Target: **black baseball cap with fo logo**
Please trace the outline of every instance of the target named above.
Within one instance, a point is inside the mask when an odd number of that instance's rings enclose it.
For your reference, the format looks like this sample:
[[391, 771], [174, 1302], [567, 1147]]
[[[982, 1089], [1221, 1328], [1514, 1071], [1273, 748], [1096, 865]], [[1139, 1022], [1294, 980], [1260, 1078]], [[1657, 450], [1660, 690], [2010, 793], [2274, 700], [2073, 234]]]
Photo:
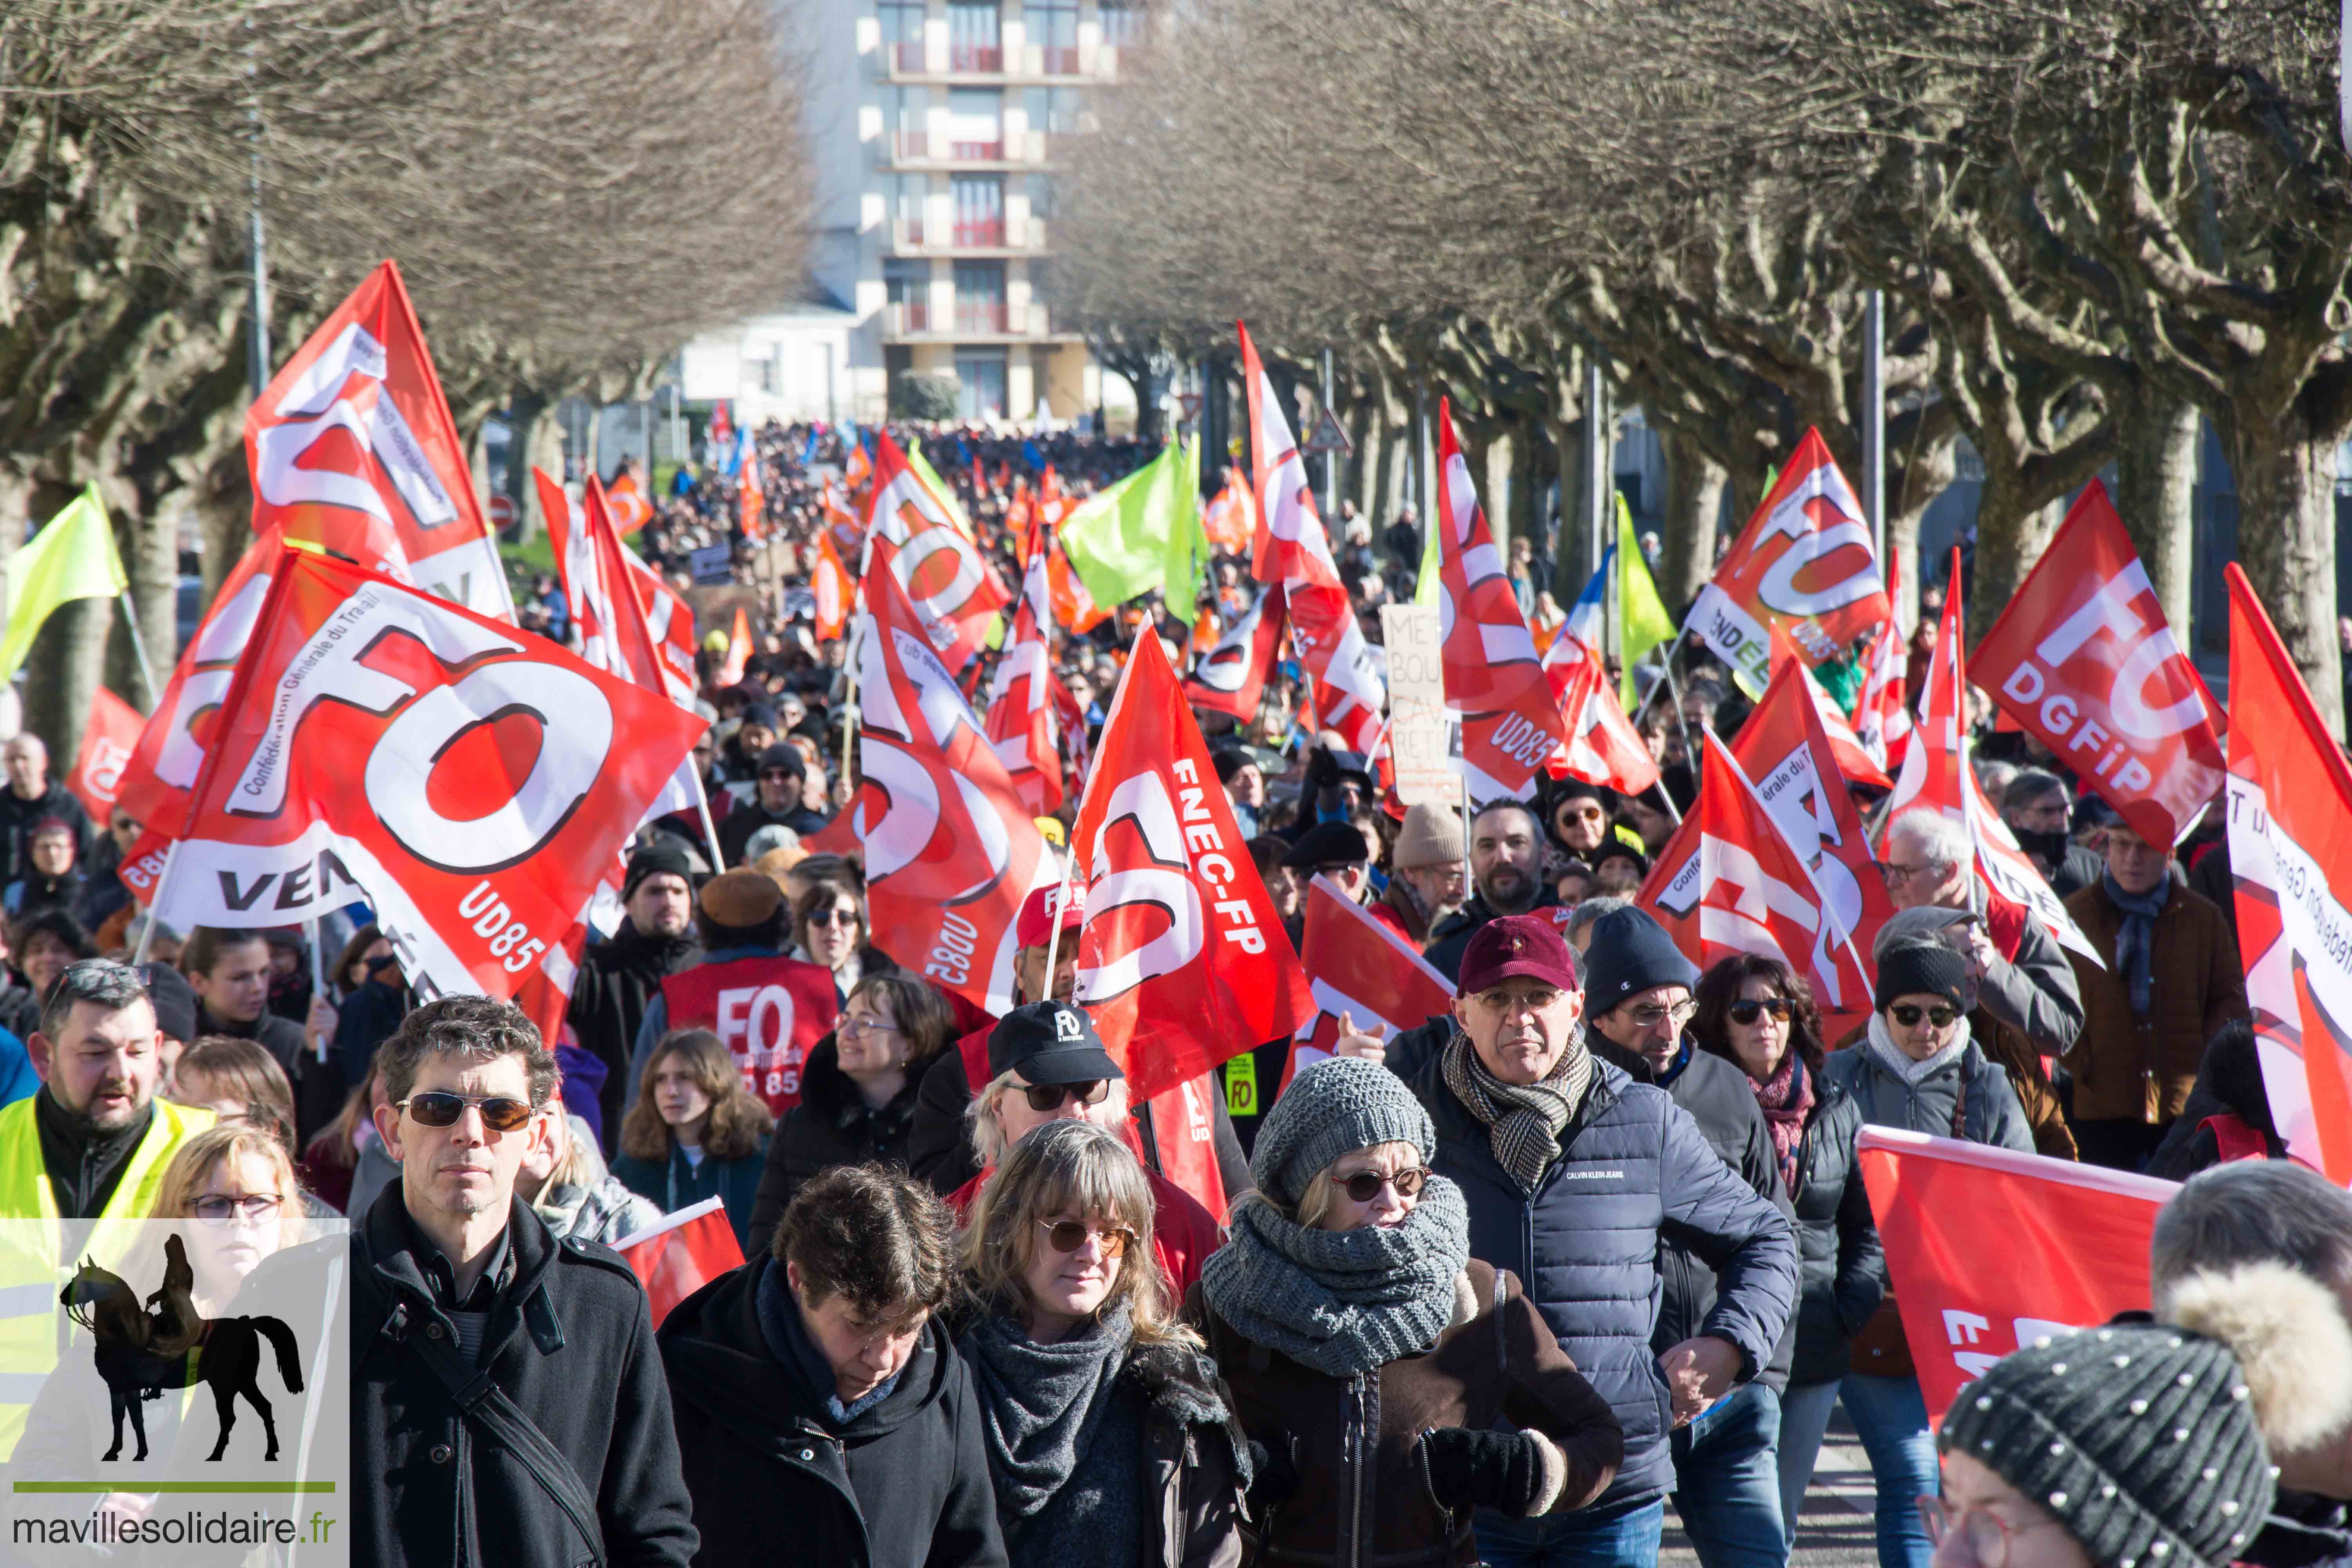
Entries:
[[989, 1066], [992, 1078], [1015, 1068], [1030, 1085], [1059, 1085], [1124, 1078], [1123, 1072], [1108, 1054], [1085, 1011], [1059, 1001], [1047, 1000], [1025, 1004], [1007, 1013], [995, 1026], [989, 1037]]

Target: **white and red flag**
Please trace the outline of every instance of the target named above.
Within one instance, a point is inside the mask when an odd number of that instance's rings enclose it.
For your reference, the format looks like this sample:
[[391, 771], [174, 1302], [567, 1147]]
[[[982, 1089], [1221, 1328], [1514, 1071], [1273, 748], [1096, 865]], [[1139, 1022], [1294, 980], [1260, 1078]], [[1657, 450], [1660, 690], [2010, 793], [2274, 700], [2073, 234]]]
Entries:
[[255, 631], [275, 566], [286, 551], [276, 530], [261, 531], [223, 580], [212, 604], [179, 658], [121, 773], [117, 799], [122, 809], [167, 841], [188, 815], [192, 788], [202, 768], [240, 656]]
[[745, 1260], [720, 1197], [713, 1196], [668, 1215], [652, 1227], [618, 1238], [613, 1245], [646, 1289], [653, 1327], [658, 1328], [669, 1310], [713, 1279], [741, 1266]]
[[1772, 665], [1775, 674], [1785, 662], [1796, 666], [1829, 742], [1840, 773], [1850, 782], [1883, 790], [1892, 790], [1894, 782], [1878, 763], [1838, 705], [1804, 662], [1785, 629], [1777, 623], [1772, 629]]
[[832, 529], [821, 530], [817, 539], [818, 559], [811, 579], [815, 605], [814, 632], [819, 642], [828, 642], [839, 638], [847, 626], [855, 601], [856, 585], [836, 548]]
[[1265, 682], [1281, 658], [1281, 641], [1286, 624], [1283, 588], [1266, 588], [1254, 605], [1233, 623], [1215, 645], [1197, 657], [1184, 682], [1185, 697], [1192, 707], [1232, 715], [1245, 723], [1256, 718]]
[[661, 696], [589, 667], [556, 645], [329, 556], [286, 549], [271, 571], [268, 595], [235, 672], [184, 819], [166, 827], [181, 839], [155, 912], [181, 927], [289, 924], [364, 896], [400, 953], [407, 983], [424, 997], [467, 991], [509, 997], [572, 928], [623, 844], [707, 726]]
[[858, 661], [860, 771], [867, 794], [848, 810], [864, 854], [875, 942], [898, 963], [996, 1016], [1011, 1010], [1019, 906], [1052, 869], [1044, 840], [953, 677], [930, 643], [928, 626], [902, 585], [893, 543], [877, 534], [863, 590], [864, 605], [853, 639]]
[[124, 772], [147, 721], [144, 716], [106, 687], [97, 688], [92, 706], [86, 721], [80, 748], [68, 782], [68, 787], [88, 811], [92, 821], [102, 828], [110, 822]]
[[961, 671], [985, 644], [991, 623], [1013, 598], [992, 565], [958, 522], [954, 510], [932, 489], [886, 431], [878, 433], [874, 471], [874, 492], [867, 521], [868, 540], [896, 546], [891, 555], [910, 603], [921, 617], [933, 647], [951, 670]]
[[275, 530], [482, 614], [510, 621], [515, 615], [494, 534], [476, 497], [469, 465], [398, 268], [387, 260], [372, 272], [302, 344], [247, 410], [243, 429], [254, 491], [253, 531], [259, 537]]
[[1055, 731], [1056, 714], [1047, 629], [1052, 625], [1048, 605], [1047, 558], [1041, 542], [1042, 526], [1033, 521], [1028, 565], [1004, 646], [994, 670], [986, 718], [987, 731], [993, 751], [1012, 779], [1026, 809], [1034, 816], [1053, 813], [1062, 805], [1065, 790]]
[[[1859, 1134], [1858, 1161], [1885, 1249], [1886, 1267], [1931, 1426], [1938, 1424], [1967, 1385], [2005, 1355], [2070, 1330], [2104, 1324], [2121, 1312], [2149, 1310], [2151, 1238], [2158, 1210], [2179, 1189], [2172, 1183], [2084, 1163], [1868, 1125]], [[1998, 1266], [1987, 1267], [1989, 1246], [1998, 1250]]]
[[623, 541], [620, 551], [648, 632], [661, 658], [668, 693], [681, 706], [690, 706], [698, 696], [698, 676], [696, 665], [695, 616], [685, 599]]
[[1974, 850], [1975, 870], [1989, 900], [2032, 920], [2063, 945], [2104, 967], [2105, 960], [2081, 931], [2059, 899], [1983, 795], [1970, 765], [1958, 552], [1955, 548], [1948, 595], [1918, 715], [1885, 816], [1889, 826], [1914, 807], [1936, 809], [1966, 826]]
[[1537, 768], [1569, 738], [1569, 730], [1477, 500], [1468, 465], [1459, 450], [1450, 415], [1450, 400], [1441, 396], [1438, 421], [1439, 606], [1444, 688], [1448, 706], [1461, 715], [1461, 755], [1457, 763], [1474, 803], [1523, 795]]
[[1809, 428], [1773, 488], [1754, 513], [1689, 612], [1686, 628], [1722, 656], [1750, 697], [1760, 695], [1769, 679], [1771, 625], [1785, 623], [1809, 668], [1848, 647], [1891, 614], [1870, 531], [1858, 500], [1815, 428]]
[[624, 469], [604, 490], [608, 507], [614, 527], [623, 535], [636, 531], [651, 520], [653, 509], [633, 473]]
[[2226, 572], [2231, 598], [2227, 825], [2239, 942], [2265, 1087], [2276, 1127], [2295, 1156], [2321, 1170], [2337, 1185], [2352, 1185], [2352, 769], [2316, 709], [2305, 680], [2238, 565]]
[[2221, 791], [2227, 768], [2219, 710], [2166, 620], [2150, 580], [2100, 481], [2091, 481], [2047, 549], [1972, 654], [1972, 679], [2115, 808], [2149, 843], [2167, 847], [2180, 840]]
[[1317, 1011], [1297, 1032], [1277, 1093], [1300, 1071], [1329, 1058], [1344, 1020], [1386, 1039], [1449, 1012], [1455, 986], [1423, 959], [1420, 950], [1343, 893], [1329, 879], [1318, 875], [1310, 881], [1305, 903], [1302, 961]]
[[1882, 769], [1900, 769], [1914, 722], [1906, 699], [1907, 636], [1895, 609], [1901, 604], [1898, 561], [1891, 559], [1886, 563], [1887, 597], [1891, 612], [1873, 638], [1853, 716], [1854, 732], [1864, 750]]
[[1208, 749], [1156, 635], [1148, 626], [1139, 633], [1109, 710], [1072, 837], [1072, 855], [1087, 889], [1075, 991], [1140, 1101], [1192, 1079], [1239, 1053], [1292, 1035], [1315, 1008], [1308, 986], [1216, 776]]
[[1542, 667], [1568, 733], [1547, 758], [1544, 770], [1553, 778], [1574, 777], [1630, 795], [1643, 794], [1659, 783], [1659, 771], [1647, 745], [1625, 712], [1616, 684], [1590, 646], [1566, 631], [1554, 641]]

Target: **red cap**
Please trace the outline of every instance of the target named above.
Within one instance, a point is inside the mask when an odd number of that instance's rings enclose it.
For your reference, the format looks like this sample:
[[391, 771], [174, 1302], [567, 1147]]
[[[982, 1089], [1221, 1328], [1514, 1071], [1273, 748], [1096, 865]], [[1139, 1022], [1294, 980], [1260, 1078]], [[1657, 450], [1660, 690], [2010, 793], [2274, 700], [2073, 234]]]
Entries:
[[1458, 994], [1468, 997], [1489, 989], [1506, 978], [1520, 976], [1541, 980], [1568, 992], [1581, 990], [1574, 952], [1552, 921], [1538, 913], [1496, 918], [1479, 929], [1473, 936], [1464, 954], [1459, 972]]
[[[1085, 889], [1082, 884], [1056, 882], [1033, 890], [1023, 904], [1016, 921], [1016, 942], [1021, 948], [1048, 946], [1054, 928], [1054, 912], [1059, 908], [1061, 930], [1066, 932], [1082, 925], [1084, 918]], [[1069, 897], [1066, 907], [1060, 903], [1066, 887]]]

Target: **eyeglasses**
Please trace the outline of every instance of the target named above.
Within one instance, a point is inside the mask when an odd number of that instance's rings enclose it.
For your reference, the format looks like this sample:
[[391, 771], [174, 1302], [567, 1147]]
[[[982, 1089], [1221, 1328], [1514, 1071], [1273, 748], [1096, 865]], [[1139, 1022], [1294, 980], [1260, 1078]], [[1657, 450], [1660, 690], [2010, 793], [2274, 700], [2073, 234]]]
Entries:
[[1745, 999], [1732, 1003], [1727, 1011], [1732, 1022], [1744, 1026], [1752, 1025], [1764, 1014], [1768, 1013], [1777, 1021], [1786, 1022], [1793, 1015], [1793, 1005], [1789, 999], [1777, 997], [1761, 1000]]
[[1931, 875], [1940, 871], [1942, 868], [1933, 863], [1907, 866], [1889, 861], [1879, 862], [1879, 868], [1884, 881], [1889, 889], [1902, 887], [1914, 877]]
[[885, 1024], [870, 1015], [854, 1015], [844, 1017], [837, 1026], [837, 1034], [845, 1037], [870, 1034], [896, 1035], [903, 1032], [893, 1026]]
[[1409, 1167], [1397, 1172], [1391, 1176], [1377, 1172], [1363, 1172], [1342, 1177], [1335, 1174], [1328, 1179], [1342, 1189], [1352, 1201], [1365, 1205], [1375, 1200], [1384, 1187], [1392, 1185], [1400, 1197], [1409, 1199], [1417, 1196], [1433, 1173], [1426, 1167]]
[[1101, 1104], [1106, 1100], [1109, 1089], [1109, 1079], [1098, 1080], [1083, 1080], [1067, 1084], [1024, 1086], [1023, 1091], [1032, 1110], [1041, 1113], [1049, 1113], [1059, 1109], [1068, 1100], [1087, 1106]]
[[1696, 1015], [1696, 1005], [1686, 1002], [1670, 1006], [1649, 1005], [1634, 1009], [1629, 1015], [1632, 1023], [1639, 1029], [1653, 1029], [1664, 1025], [1678, 1031]]
[[807, 918], [807, 923], [815, 926], [839, 926], [855, 927], [859, 923], [859, 918], [855, 910], [845, 910], [837, 909], [814, 911]]
[[1508, 1016], [1521, 1010], [1541, 1012], [1549, 1009], [1558, 1002], [1562, 994], [1557, 987], [1543, 987], [1519, 992], [1511, 992], [1499, 989], [1477, 994], [1477, 1003], [1488, 1013]]
[[1591, 823], [1602, 821], [1607, 814], [1600, 807], [1596, 805], [1574, 809], [1565, 808], [1559, 814], [1561, 818], [1572, 817], [1582, 822]]
[[1133, 1231], [1120, 1226], [1091, 1226], [1082, 1222], [1039, 1220], [1037, 1224], [1047, 1232], [1048, 1243], [1056, 1253], [1068, 1254], [1076, 1253], [1090, 1236], [1099, 1237], [1105, 1258], [1119, 1258], [1138, 1238]]
[[398, 1108], [404, 1110], [421, 1125], [433, 1128], [447, 1128], [457, 1124], [467, 1106], [478, 1108], [486, 1129], [501, 1132], [516, 1131], [528, 1124], [534, 1112], [529, 1101], [507, 1097], [469, 1097], [444, 1091], [424, 1091], [398, 1102]]
[[2060, 1520], [2044, 1520], [2016, 1527], [1982, 1506], [1973, 1506], [1955, 1512], [1937, 1496], [1919, 1496], [1915, 1506], [1932, 1549], [1939, 1548], [1947, 1537], [1957, 1531], [1967, 1554], [1978, 1568], [2006, 1568], [2015, 1537], [2042, 1530], [2065, 1528]]
[[282, 1205], [282, 1199], [277, 1194], [255, 1194], [237, 1197], [209, 1195], [197, 1198], [192, 1206], [194, 1218], [210, 1225], [224, 1226], [237, 1218], [252, 1221], [262, 1221], [276, 1216]]
[[1905, 1027], [1916, 1027], [1924, 1016], [1937, 1030], [1949, 1027], [1959, 1016], [1956, 1010], [1944, 1006], [1921, 1007], [1915, 1005], [1895, 1005], [1887, 1009], [1891, 1017]]

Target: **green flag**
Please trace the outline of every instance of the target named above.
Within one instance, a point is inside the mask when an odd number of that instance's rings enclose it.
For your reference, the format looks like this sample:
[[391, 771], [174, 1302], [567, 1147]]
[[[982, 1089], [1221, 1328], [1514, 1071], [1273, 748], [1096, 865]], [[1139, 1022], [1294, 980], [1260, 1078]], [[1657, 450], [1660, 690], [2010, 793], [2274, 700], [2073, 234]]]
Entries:
[[[1096, 605], [1108, 608], [1152, 590], [1162, 590], [1179, 552], [1206, 549], [1189, 541], [1202, 532], [1196, 450], [1171, 444], [1157, 458], [1081, 503], [1059, 528], [1061, 546]], [[1185, 585], [1180, 582], [1171, 599], [1186, 596]], [[1190, 620], [1189, 597], [1181, 617]]]
[[1184, 444], [1177, 480], [1181, 496], [1190, 502], [1180, 507], [1171, 531], [1161, 592], [1170, 615], [1190, 626], [1196, 622], [1200, 593], [1212, 552], [1206, 534], [1200, 502], [1199, 444], [1197, 437]]
[[1676, 637], [1675, 626], [1664, 608], [1638, 543], [1627, 500], [1621, 490], [1615, 497], [1618, 520], [1618, 628], [1623, 698], [1630, 705], [1633, 696], [1632, 674], [1638, 661], [1657, 645], [1670, 642]]
[[973, 537], [973, 528], [958, 502], [953, 487], [945, 482], [929, 463], [922, 451], [920, 440], [908, 440], [903, 450], [908, 466], [931, 489], [961, 532], [969, 538]]
[[42, 624], [60, 605], [76, 599], [113, 597], [127, 590], [127, 579], [103, 505], [93, 484], [17, 551], [8, 568], [6, 625], [0, 636], [0, 683], [14, 679]]

